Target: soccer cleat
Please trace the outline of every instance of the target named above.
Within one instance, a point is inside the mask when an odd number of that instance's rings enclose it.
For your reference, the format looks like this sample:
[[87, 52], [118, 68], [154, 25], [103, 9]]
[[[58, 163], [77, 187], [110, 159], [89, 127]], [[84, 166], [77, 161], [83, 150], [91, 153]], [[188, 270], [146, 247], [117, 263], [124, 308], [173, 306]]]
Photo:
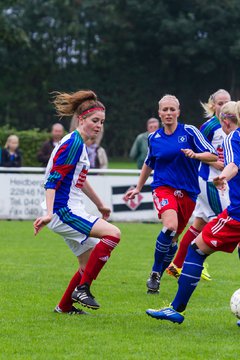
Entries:
[[181, 273], [181, 268], [175, 267], [177, 266], [173, 263], [171, 263], [166, 270], [167, 274], [176, 278], [179, 278]]
[[93, 295], [91, 294], [89, 286], [86, 282], [85, 284], [77, 286], [73, 292], [72, 295], [72, 300], [79, 303], [83, 306], [93, 309], [98, 309], [100, 306], [96, 301]]
[[160, 273], [158, 272], [151, 272], [149, 279], [147, 281], [146, 285], [148, 289], [147, 293], [150, 294], [157, 294], [159, 293], [160, 281]]
[[239, 326], [240, 328], [240, 320], [237, 321], [237, 326]]
[[184, 320], [184, 313], [176, 312], [178, 311], [174, 310], [171, 306], [169, 307], [163, 308], [158, 310], [150, 309], [146, 310], [146, 314], [158, 320], [167, 320], [172, 322], [175, 323], [181, 324]]
[[207, 267], [208, 269], [208, 264], [204, 262], [203, 266], [204, 266], [201, 274], [201, 278], [207, 281], [212, 281], [212, 278], [208, 272]]
[[63, 314], [76, 315], [88, 315], [88, 313], [73, 306], [72, 306], [71, 310], [67, 311], [62, 311], [62, 309], [57, 305], [54, 310], [54, 312]]

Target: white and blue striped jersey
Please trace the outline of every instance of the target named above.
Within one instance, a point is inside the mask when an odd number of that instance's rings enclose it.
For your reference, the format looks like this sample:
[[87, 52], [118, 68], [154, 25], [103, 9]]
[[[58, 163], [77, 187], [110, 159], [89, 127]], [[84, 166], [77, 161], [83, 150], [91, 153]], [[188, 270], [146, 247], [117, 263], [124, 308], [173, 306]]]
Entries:
[[151, 185], [153, 189], [154, 189], [160, 186], [170, 186], [177, 189], [185, 190], [191, 198], [195, 201], [200, 191], [198, 181], [198, 170], [200, 161], [195, 159], [191, 159], [185, 156], [181, 149], [192, 149], [195, 153], [208, 152], [216, 154], [215, 150], [212, 146], [195, 126], [178, 123], [177, 127], [173, 134], [168, 135], [164, 132], [164, 128], [160, 128], [154, 133], [149, 135], [148, 142], [148, 154], [145, 161], [146, 165], [154, 170], [153, 181]]
[[[205, 136], [212, 145], [216, 151], [219, 157], [219, 159], [223, 161], [223, 142], [226, 136], [221, 127], [219, 120], [216, 116], [213, 116], [212, 118], [203, 123], [201, 127], [200, 128], [201, 133]], [[201, 163], [199, 171], [199, 176], [203, 178], [203, 180], [208, 181], [212, 181], [213, 178], [217, 176], [221, 173], [221, 171], [216, 169], [212, 166], [209, 165], [205, 163]]]
[[54, 149], [49, 160], [45, 176], [45, 189], [56, 189], [54, 205], [54, 212], [55, 212], [62, 208], [78, 209], [83, 203], [83, 195], [81, 189], [85, 181], [90, 164], [85, 145], [78, 131], [77, 130], [65, 136]]
[[[238, 129], [232, 132], [228, 135], [224, 141], [224, 154], [225, 166], [232, 162], [240, 169], [240, 127]], [[234, 219], [240, 222], [240, 172], [238, 171], [237, 175], [228, 182], [229, 188], [230, 205], [227, 208], [228, 215]]]

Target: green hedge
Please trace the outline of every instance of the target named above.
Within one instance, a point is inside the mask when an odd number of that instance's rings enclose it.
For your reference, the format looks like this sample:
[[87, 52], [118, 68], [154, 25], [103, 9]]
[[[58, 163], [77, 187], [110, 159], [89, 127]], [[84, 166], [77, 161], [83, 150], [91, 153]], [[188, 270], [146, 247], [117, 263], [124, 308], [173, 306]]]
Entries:
[[36, 157], [37, 153], [43, 142], [50, 138], [50, 134], [46, 130], [42, 131], [38, 129], [34, 129], [21, 131], [17, 131], [16, 129], [7, 127], [8, 126], [0, 127], [0, 147], [3, 148], [8, 137], [8, 136], [13, 134], [18, 136], [20, 141], [20, 149], [22, 153], [23, 157], [23, 166], [27, 166], [32, 167], [41, 166]]

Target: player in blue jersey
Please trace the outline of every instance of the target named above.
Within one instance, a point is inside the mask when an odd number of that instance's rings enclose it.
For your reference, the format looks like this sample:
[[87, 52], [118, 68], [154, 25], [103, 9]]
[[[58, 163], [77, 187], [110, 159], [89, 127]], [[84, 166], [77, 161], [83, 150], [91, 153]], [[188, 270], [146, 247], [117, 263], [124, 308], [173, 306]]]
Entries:
[[222, 106], [220, 117], [221, 125], [224, 132], [228, 135], [224, 141], [224, 153], [225, 167], [221, 173], [213, 181], [216, 187], [224, 191], [228, 183], [229, 189], [230, 205], [220, 214], [206, 225], [203, 230], [189, 246], [186, 258], [184, 262], [182, 271], [178, 281], [178, 290], [174, 299], [169, 307], [158, 310], [148, 309], [147, 314], [154, 318], [180, 323], [184, 322], [184, 311], [194, 290], [199, 282], [206, 257], [216, 251], [220, 251], [232, 253], [237, 246], [240, 240], [240, 170], [240, 101], [236, 102], [231, 101]]
[[[54, 103], [59, 116], [74, 116], [79, 121], [76, 130], [65, 136], [54, 150], [49, 161], [46, 172], [46, 181], [45, 181], [47, 213], [34, 221], [35, 236], [46, 225], [55, 232], [63, 236], [65, 241], [79, 261], [79, 269], [71, 280], [60, 302], [55, 308], [55, 312], [73, 314], [86, 314], [72, 305], [74, 301], [89, 308], [98, 309], [99, 305], [90, 291], [90, 286], [108, 260], [112, 251], [120, 241], [120, 229], [104, 220], [109, 217], [110, 211], [104, 204], [87, 181], [86, 176], [90, 165], [85, 144], [88, 139], [96, 138], [102, 129], [105, 118], [105, 108], [93, 91], [81, 91], [71, 94], [57, 93]], [[89, 214], [85, 211], [83, 193], [93, 201], [104, 219]]]
[[[230, 95], [225, 89], [220, 89], [209, 97], [208, 103], [201, 103], [205, 111], [206, 118], [211, 118], [202, 124], [200, 130], [202, 133], [214, 147], [218, 154], [218, 161], [211, 163], [202, 163], [200, 167], [199, 176], [199, 184], [201, 192], [198, 196], [195, 209], [193, 213], [194, 217], [194, 221], [181, 240], [176, 256], [173, 261], [166, 270], [168, 274], [177, 278], [180, 276], [181, 269], [186, 255], [189, 244], [193, 241], [202, 230], [205, 225], [213, 218], [223, 211], [229, 204], [228, 188], [223, 192], [217, 189], [213, 184], [213, 178], [220, 174], [224, 167], [223, 150], [223, 141], [226, 136], [221, 127], [219, 120], [219, 116], [221, 108], [223, 105], [231, 100]], [[204, 263], [205, 267], [202, 273], [202, 278], [205, 280], [212, 280], [207, 270], [207, 264]]]
[[178, 99], [174, 96], [170, 95], [165, 95], [159, 102], [159, 114], [163, 127], [149, 135], [148, 141], [149, 145], [149, 150], [138, 181], [136, 188], [127, 192], [126, 197], [130, 199], [134, 198], [141, 190], [152, 170], [154, 170], [152, 186], [153, 194], [153, 200], [159, 217], [162, 221], [163, 227], [156, 241], [155, 258], [151, 273], [147, 283], [148, 293], [159, 293], [159, 288], [161, 275], [172, 260], [177, 249], [176, 239], [183, 231], [194, 209], [197, 196], [200, 192], [198, 182], [198, 168], [201, 161], [216, 161], [217, 157], [214, 149], [196, 127], [178, 123], [178, 119], [180, 112], [180, 107]]

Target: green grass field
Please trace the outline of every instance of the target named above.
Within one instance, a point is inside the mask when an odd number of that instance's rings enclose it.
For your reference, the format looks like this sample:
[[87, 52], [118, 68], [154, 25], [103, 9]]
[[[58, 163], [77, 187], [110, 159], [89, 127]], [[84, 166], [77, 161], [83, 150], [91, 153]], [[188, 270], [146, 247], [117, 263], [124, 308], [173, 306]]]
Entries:
[[198, 359], [238, 359], [240, 330], [236, 325], [236, 320], [230, 312], [229, 305], [230, 296], [239, 287], [239, 261], [236, 253], [229, 255], [220, 253], [212, 255], [208, 260], [210, 272], [214, 280], [210, 282], [201, 281], [190, 302], [184, 323], [179, 325], [152, 319], [145, 315], [145, 309], [159, 307], [172, 299], [178, 286], [176, 280], [164, 274], [160, 296], [146, 294], [145, 283], [151, 268], [155, 238], [159, 231], [160, 225], [154, 224], [118, 224], [122, 232], [122, 241], [92, 287], [93, 292], [102, 307], [97, 311], [91, 311], [91, 316], [74, 316], [55, 314], [53, 310], [67, 284], [77, 267], [76, 260], [60, 237], [45, 229], [34, 239], [31, 222], [0, 221], [0, 260], [1, 268], [0, 295], [1, 322], [0, 331], [0, 359], [78, 359], [82, 360], [155, 359], [175, 360]]

